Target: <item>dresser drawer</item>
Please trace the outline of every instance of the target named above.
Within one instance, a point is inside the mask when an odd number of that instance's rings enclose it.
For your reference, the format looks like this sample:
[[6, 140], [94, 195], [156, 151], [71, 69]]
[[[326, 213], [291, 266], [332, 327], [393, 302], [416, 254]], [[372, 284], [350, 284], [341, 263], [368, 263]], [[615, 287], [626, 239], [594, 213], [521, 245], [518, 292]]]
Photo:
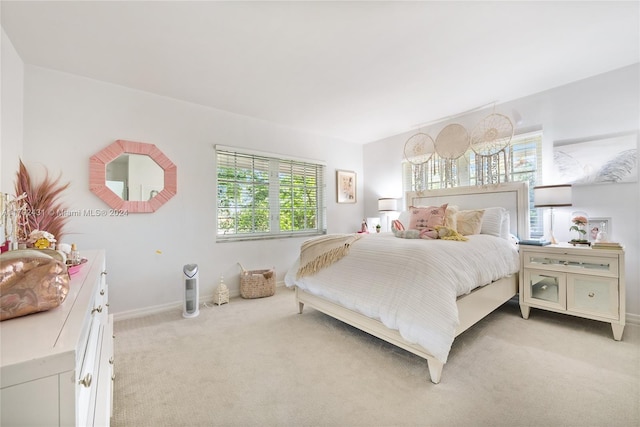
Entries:
[[567, 276], [567, 310], [573, 312], [590, 316], [602, 317], [608, 319], [619, 320], [618, 302], [619, 298], [618, 291], [618, 280], [612, 278], [596, 277], [576, 274]]
[[99, 320], [96, 316], [92, 316], [90, 330], [85, 347], [83, 360], [80, 368], [77, 372], [76, 385], [76, 392], [78, 408], [78, 425], [93, 425], [90, 421], [93, 418], [91, 409], [95, 403], [96, 385], [97, 377], [99, 366], [99, 348], [102, 338], [102, 328]]
[[113, 348], [113, 315], [108, 315], [108, 322], [103, 328], [102, 340], [99, 365], [99, 371], [96, 385], [97, 389], [96, 396], [95, 408], [93, 416], [94, 426], [104, 426], [109, 425], [109, 421], [112, 414], [113, 392], [114, 359]]
[[550, 254], [531, 251], [523, 251], [523, 268], [541, 268], [547, 270], [572, 273], [595, 275], [609, 277], [618, 277], [619, 273], [619, 265], [617, 256], [610, 257], [596, 256], [579, 256], [567, 254]]

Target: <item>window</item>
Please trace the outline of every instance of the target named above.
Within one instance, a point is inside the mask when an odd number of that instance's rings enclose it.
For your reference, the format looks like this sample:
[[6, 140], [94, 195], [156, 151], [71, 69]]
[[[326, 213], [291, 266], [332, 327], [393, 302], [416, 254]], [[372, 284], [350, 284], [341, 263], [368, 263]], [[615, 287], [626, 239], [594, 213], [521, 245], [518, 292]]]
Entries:
[[[533, 188], [537, 182], [541, 182], [542, 160], [542, 136], [540, 132], [513, 136], [509, 148], [509, 164], [505, 165], [501, 161], [499, 173], [503, 182], [506, 173], [509, 181], [529, 181], [530, 216], [530, 231], [531, 237], [542, 237], [543, 233], [542, 219], [537, 209], [533, 207]], [[404, 161], [403, 166], [403, 175], [404, 191], [414, 191], [421, 188], [434, 189], [445, 187], [444, 180], [443, 165], [446, 160], [440, 159], [435, 157], [425, 164], [416, 166]], [[453, 164], [454, 171], [458, 179], [458, 185], [475, 185], [475, 156], [473, 150], [469, 150]]]
[[324, 182], [325, 168], [324, 164], [317, 162], [277, 157], [268, 154], [243, 151], [228, 147], [216, 146], [217, 184], [217, 241], [269, 238], [324, 234], [326, 230], [325, 186]]

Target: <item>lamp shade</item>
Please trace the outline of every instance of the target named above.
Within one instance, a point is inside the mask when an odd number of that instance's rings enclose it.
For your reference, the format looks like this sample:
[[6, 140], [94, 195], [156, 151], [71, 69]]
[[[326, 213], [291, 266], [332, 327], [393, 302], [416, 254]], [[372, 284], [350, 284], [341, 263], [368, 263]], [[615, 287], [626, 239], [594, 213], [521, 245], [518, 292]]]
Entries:
[[378, 200], [378, 211], [397, 211], [398, 209], [398, 200], [393, 198], [381, 198], [379, 199]]
[[564, 184], [562, 185], [558, 185], [538, 186], [534, 187], [534, 207], [553, 207], [572, 206], [572, 190], [570, 184]]

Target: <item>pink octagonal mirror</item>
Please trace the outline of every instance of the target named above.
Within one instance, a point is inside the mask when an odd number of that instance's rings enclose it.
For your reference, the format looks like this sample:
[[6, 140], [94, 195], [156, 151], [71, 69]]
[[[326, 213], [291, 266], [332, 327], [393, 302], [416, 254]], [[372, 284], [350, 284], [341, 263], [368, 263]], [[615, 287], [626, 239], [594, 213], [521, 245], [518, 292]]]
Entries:
[[105, 202], [112, 208], [133, 213], [154, 212], [177, 193], [177, 167], [155, 145], [146, 143], [122, 140], [118, 140], [90, 158], [90, 190]]

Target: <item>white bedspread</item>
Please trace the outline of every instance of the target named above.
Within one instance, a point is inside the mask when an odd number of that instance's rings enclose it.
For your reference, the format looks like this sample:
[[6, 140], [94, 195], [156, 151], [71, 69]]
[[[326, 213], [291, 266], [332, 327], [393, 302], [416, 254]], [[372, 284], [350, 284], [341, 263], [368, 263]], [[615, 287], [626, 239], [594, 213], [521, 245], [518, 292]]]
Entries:
[[302, 289], [382, 322], [387, 327], [398, 331], [405, 340], [423, 347], [442, 363], [446, 363], [458, 323], [456, 297], [468, 293], [475, 288], [518, 272], [519, 260], [517, 251], [509, 241], [489, 235], [472, 235], [467, 242], [438, 240], [406, 239], [396, 238], [391, 232], [372, 235], [366, 235], [351, 245], [350, 253], [339, 261], [313, 275], [296, 280], [297, 262], [287, 272], [285, 282], [288, 287], [297, 286]]

